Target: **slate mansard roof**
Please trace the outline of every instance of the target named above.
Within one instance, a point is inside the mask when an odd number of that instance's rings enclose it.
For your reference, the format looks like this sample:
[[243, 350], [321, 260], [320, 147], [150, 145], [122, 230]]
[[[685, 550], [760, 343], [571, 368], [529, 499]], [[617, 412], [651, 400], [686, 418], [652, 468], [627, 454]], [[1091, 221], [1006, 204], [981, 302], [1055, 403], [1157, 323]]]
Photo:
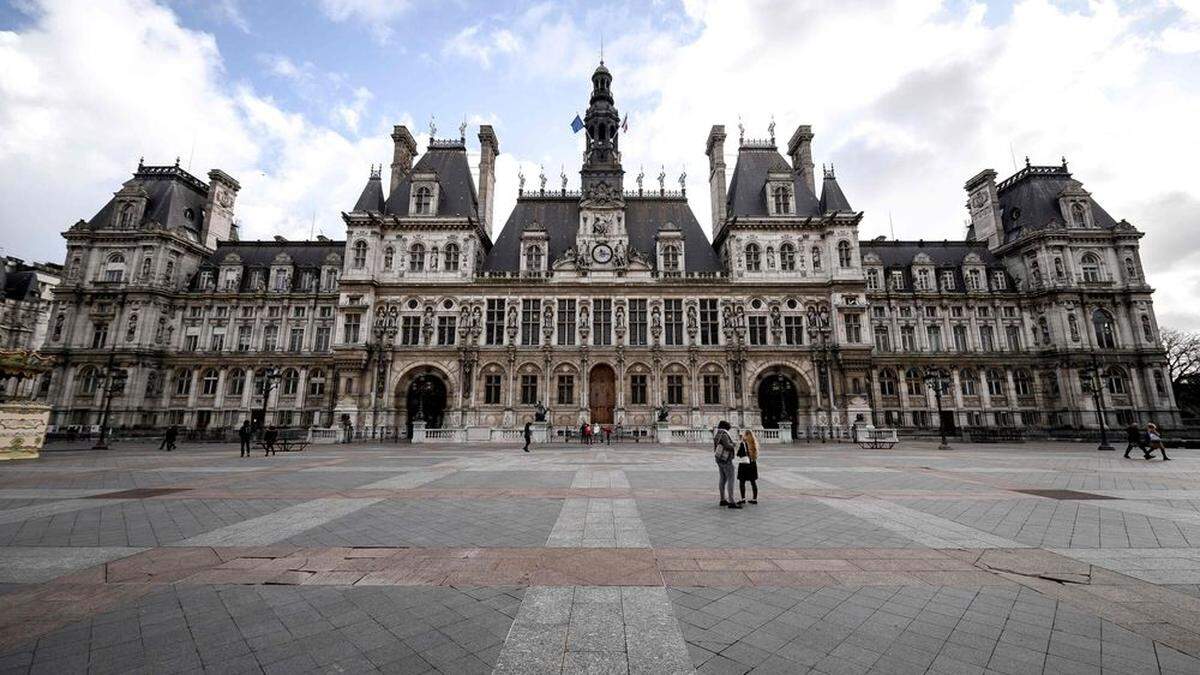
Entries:
[[[1059, 197], [1063, 192], [1082, 191], [1082, 184], [1071, 176], [1065, 163], [1061, 166], [1032, 166], [1028, 165], [998, 185], [998, 194], [1005, 243], [1019, 237], [1022, 232], [1053, 227], [1061, 227], [1070, 222], [1070, 215], [1061, 211]], [[1093, 200], [1089, 199], [1094, 226], [1101, 229], [1115, 229], [1118, 222]]]
[[766, 185], [769, 172], [789, 173], [792, 177], [794, 201], [794, 215], [801, 217], [815, 217], [834, 212], [853, 213], [852, 208], [837, 182], [832, 169], [825, 172], [819, 199], [809, 188], [799, 172], [795, 172], [773, 144], [768, 142], [748, 141], [740, 146], [727, 194], [727, 206], [729, 217], [766, 217], [769, 213]]
[[[665, 224], [672, 223], [680, 229], [684, 238], [684, 271], [689, 272], [719, 272], [722, 268], [721, 263], [687, 203], [683, 197], [642, 197], [625, 195], [625, 221], [630, 246], [652, 262], [656, 260], [656, 235]], [[575, 245], [579, 219], [579, 196], [553, 197], [537, 195], [520, 197], [490, 252], [485, 267], [490, 271], [517, 271], [520, 266], [520, 235], [536, 222], [549, 235], [549, 259], [552, 264], [569, 248]]]
[[[440, 217], [467, 217], [478, 220], [478, 199], [475, 185], [467, 156], [465, 143], [459, 140], [451, 141], [436, 140], [431, 142], [425, 153], [418, 160], [410, 173], [402, 179], [383, 204], [382, 212], [389, 215], [408, 216], [413, 175], [425, 172], [436, 173], [439, 188], [436, 214]], [[369, 204], [377, 204], [373, 182], [378, 182], [378, 196], [382, 196], [382, 182], [372, 178], [360, 198], [361, 203], [365, 198]]]
[[[344, 253], [345, 241], [323, 240], [290, 242], [282, 241], [222, 241], [201, 263], [198, 271], [212, 271], [214, 280], [217, 284], [217, 272], [222, 265], [231, 264], [235, 259], [243, 268], [238, 291], [250, 291], [251, 271], [256, 269], [264, 271], [263, 281], [268, 289], [273, 288], [268, 279], [267, 273], [281, 255], [286, 255], [294, 272], [291, 277], [291, 291], [302, 291], [302, 272], [311, 271], [319, 275], [323, 266], [332, 265], [340, 271]], [[189, 290], [200, 291], [198, 272], [189, 283]]]
[[[123, 189], [139, 188], [146, 193], [147, 203], [142, 219], [136, 226], [154, 223], [167, 228], [180, 227], [197, 236], [202, 226], [209, 188], [208, 184], [177, 166], [145, 166], [140, 164], [133, 178], [123, 184]], [[87, 227], [94, 229], [110, 227], [118, 199], [114, 196], [87, 223]]]
[[[918, 256], [924, 254], [940, 277], [940, 272], [949, 270], [954, 274], [955, 286], [950, 292], [965, 293], [967, 289], [964, 277], [963, 267], [967, 262], [967, 257], [973, 255], [990, 272], [1005, 269], [1001, 262], [989, 249], [985, 241], [925, 241], [874, 240], [860, 242], [860, 252], [865, 268], [876, 264], [870, 256], [877, 257], [884, 270], [881, 288], [891, 289], [888, 279], [893, 271], [901, 271], [904, 276], [904, 285], [900, 292], [914, 291], [912, 268]], [[1011, 279], [1007, 279], [1010, 288], [1014, 288]], [[934, 283], [940, 283], [940, 279], [935, 279]]]

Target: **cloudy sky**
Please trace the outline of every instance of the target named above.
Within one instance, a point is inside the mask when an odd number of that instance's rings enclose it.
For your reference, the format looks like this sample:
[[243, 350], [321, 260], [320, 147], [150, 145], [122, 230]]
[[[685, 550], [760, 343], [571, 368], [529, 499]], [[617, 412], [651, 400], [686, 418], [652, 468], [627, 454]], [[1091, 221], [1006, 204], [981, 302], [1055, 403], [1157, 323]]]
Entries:
[[0, 247], [11, 256], [62, 261], [62, 229], [95, 213], [144, 156], [148, 164], [180, 161], [198, 175], [220, 167], [243, 183], [237, 210], [244, 237], [343, 235], [339, 214], [352, 205], [373, 164], [390, 162], [390, 125], [406, 122], [424, 147], [432, 117], [441, 137], [454, 137], [461, 122], [494, 124], [500, 140], [497, 217], [503, 220], [515, 199], [518, 167], [534, 182], [542, 165], [552, 186], [563, 169], [576, 186], [581, 139], [567, 125], [584, 107], [602, 39], [619, 106], [631, 122], [622, 146], [629, 179], [643, 166], [650, 183], [664, 166], [671, 184], [686, 169], [693, 208], [702, 223], [709, 222], [704, 143], [710, 125], [723, 122], [734, 139], [740, 117], [752, 137], [763, 137], [773, 116], [783, 144], [798, 123], [814, 125], [816, 163], [832, 163], [853, 206], [866, 212], [861, 234], [936, 239], [962, 237], [965, 219], [963, 181], [985, 167], [1007, 176], [1028, 155], [1034, 163], [1056, 163], [1065, 155], [1074, 173], [1110, 212], [1147, 232], [1143, 250], [1163, 325], [1200, 328], [1200, 169], [1200, 0], [1162, 0], [1142, 3], [1027, 0], [1015, 3], [919, 0], [567, 2], [540, 3], [383, 0], [11, 0], [0, 3]]

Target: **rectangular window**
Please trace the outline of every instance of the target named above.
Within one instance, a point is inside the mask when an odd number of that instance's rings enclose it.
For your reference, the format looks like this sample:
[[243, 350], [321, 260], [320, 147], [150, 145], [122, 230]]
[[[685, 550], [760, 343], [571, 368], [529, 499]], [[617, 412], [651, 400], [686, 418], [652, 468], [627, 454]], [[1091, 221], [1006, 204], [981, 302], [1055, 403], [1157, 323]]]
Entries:
[[318, 316], [321, 318], [328, 318], [332, 317], [333, 313], [333, 308], [330, 306], [319, 306]]
[[401, 316], [401, 322], [400, 341], [401, 345], [410, 346], [420, 345], [421, 341], [420, 331], [421, 319], [419, 316]]
[[438, 317], [437, 332], [437, 345], [446, 346], [454, 345], [456, 341], [456, 317], [452, 316], [442, 316]]
[[888, 327], [884, 325], [875, 325], [874, 330], [875, 346], [877, 351], [882, 352], [887, 352], [891, 351], [890, 336]]
[[574, 405], [574, 375], [559, 375], [557, 382], [557, 394], [556, 401], [558, 405]]
[[704, 374], [702, 378], [704, 403], [707, 405], [718, 405], [721, 403], [720, 382], [720, 376], [716, 374]]
[[634, 374], [630, 376], [630, 392], [631, 404], [636, 405], [645, 405], [647, 402], [647, 376], [644, 374]]
[[521, 344], [525, 346], [531, 346], [540, 344], [540, 339], [539, 324], [541, 303], [540, 299], [522, 299], [521, 326]]
[[942, 283], [942, 290], [954, 290], [956, 285], [953, 271], [944, 271], [941, 273]]
[[264, 328], [263, 339], [263, 350], [268, 352], [276, 350], [278, 345], [278, 334], [279, 330], [278, 326], [271, 325]]
[[293, 308], [293, 318], [304, 318], [306, 315], [306, 308], [301, 306], [297, 306]]
[[224, 336], [225, 338], [224, 330], [214, 330], [211, 337], [210, 346], [210, 350], [216, 352], [222, 351], [224, 346]]
[[883, 318], [887, 316], [887, 308], [883, 306], [873, 306], [871, 310], [873, 318]]
[[490, 374], [485, 376], [484, 385], [484, 403], [488, 405], [496, 405], [500, 404], [501, 380], [501, 375], [495, 374]]
[[862, 343], [862, 331], [861, 316], [858, 314], [848, 314], [844, 317], [846, 337], [848, 343]]
[[237, 351], [242, 352], [249, 351], [250, 349], [252, 337], [252, 325], [240, 325], [238, 331], [238, 338]]
[[796, 346], [803, 345], [803, 321], [802, 317], [793, 315], [783, 316], [784, 338], [785, 344], [791, 346]]
[[630, 299], [629, 304], [629, 335], [628, 342], [630, 346], [646, 346], [648, 342], [647, 300], [643, 299]]
[[290, 332], [288, 349], [292, 352], [300, 352], [303, 348], [304, 332], [305, 332], [303, 328], [292, 328]]
[[557, 302], [557, 343], [561, 346], [573, 346], [576, 342], [576, 301], [573, 299], [559, 299]]
[[903, 351], [908, 352], [916, 351], [915, 338], [915, 330], [913, 326], [901, 326], [901, 346]]
[[330, 326], [320, 326], [316, 329], [314, 350], [318, 352], [327, 352], [330, 348]]
[[967, 330], [965, 325], [955, 325], [953, 328], [953, 338], [956, 352], [965, 352], [968, 350], [967, 345]]
[[938, 307], [934, 306], [926, 306], [924, 309], [924, 313], [927, 318], [938, 318]]
[[749, 344], [753, 346], [767, 345], [767, 317], [763, 316], [750, 316], [748, 319], [748, 336]]
[[255, 312], [255, 308], [247, 306], [240, 309], [240, 316], [243, 318], [250, 318], [254, 316]]
[[900, 317], [905, 318], [912, 318], [912, 307], [907, 305], [899, 307], [899, 313]]
[[868, 290], [879, 290], [879, 271], [876, 269], [868, 269], [866, 278]]
[[964, 316], [963, 308], [960, 306], [951, 307], [951, 316], [955, 318], [960, 318]]
[[984, 318], [990, 317], [990, 308], [986, 306], [980, 306], [976, 308], [976, 313], [977, 317]]
[[928, 344], [930, 352], [938, 352], [942, 351], [942, 343], [940, 326], [932, 325], [926, 327]]
[[486, 327], [486, 344], [491, 345], [503, 345], [504, 338], [505, 300], [497, 298], [488, 298], [485, 321]]
[[360, 336], [361, 314], [355, 313], [348, 313], [344, 319], [344, 342], [350, 344], [355, 344], [359, 342]]
[[521, 375], [520, 384], [520, 401], [522, 405], [535, 405], [538, 401], [538, 379], [537, 375], [529, 374]]
[[668, 405], [682, 405], [684, 400], [683, 391], [683, 375], [671, 374], [666, 376], [666, 387], [667, 401]]
[[981, 349], [984, 351], [994, 351], [995, 349], [994, 333], [992, 326], [982, 326], [979, 328]]
[[717, 345], [719, 340], [719, 318], [718, 303], [717, 299], [709, 298], [700, 299], [700, 339], [702, 345]]
[[665, 332], [664, 341], [667, 346], [678, 346], [683, 345], [683, 301], [680, 299], [666, 299], [664, 302], [664, 328]]
[[1020, 326], [1016, 325], [1008, 325], [1006, 328], [1006, 337], [1009, 351], [1019, 351], [1021, 348], [1021, 339]]
[[[189, 334], [184, 337], [183, 351], [192, 352], [198, 351], [199, 347], [198, 343], [199, 341], [199, 335], [195, 334]], [[98, 345], [94, 343], [93, 347], [103, 346], [102, 342]]]
[[593, 331], [592, 340], [594, 345], [605, 346], [612, 344], [612, 299], [595, 299], [592, 307], [593, 321]]
[[108, 323], [96, 323], [94, 325], [92, 341], [92, 348], [100, 348], [104, 347], [107, 341], [108, 327]]

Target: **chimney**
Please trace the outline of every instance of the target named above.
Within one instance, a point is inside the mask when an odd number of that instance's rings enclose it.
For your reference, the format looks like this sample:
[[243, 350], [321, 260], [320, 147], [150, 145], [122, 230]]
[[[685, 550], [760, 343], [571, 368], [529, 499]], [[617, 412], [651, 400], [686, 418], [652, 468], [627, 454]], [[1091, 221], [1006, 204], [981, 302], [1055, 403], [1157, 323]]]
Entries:
[[801, 175], [811, 194], [816, 195], [814, 165], [812, 158], [811, 143], [814, 136], [810, 125], [799, 125], [788, 143], [788, 154], [792, 161], [793, 170]]
[[394, 142], [394, 154], [391, 169], [389, 196], [394, 193], [401, 180], [412, 170], [413, 160], [417, 150], [416, 143], [408, 129], [403, 125], [395, 125], [391, 137]]
[[234, 222], [234, 203], [241, 184], [221, 170], [215, 169], [209, 172], [209, 189], [204, 209], [205, 215], [201, 233], [201, 243], [209, 249], [215, 249], [218, 241], [236, 239], [236, 226]]
[[713, 238], [723, 226], [726, 218], [727, 198], [725, 173], [724, 142], [726, 138], [724, 125], [713, 125], [707, 140], [706, 153], [709, 158], [710, 174], [709, 179]]
[[964, 187], [968, 194], [967, 206], [970, 216], [970, 230], [974, 232], [975, 241], [985, 241], [990, 248], [995, 248], [1002, 243], [1003, 232], [997, 186], [995, 181], [997, 174], [994, 170], [988, 169], [981, 172], [969, 180]]
[[481, 125], [478, 137], [480, 142], [481, 150], [479, 169], [479, 202], [480, 214], [485, 232], [491, 237], [492, 231], [495, 196], [495, 157], [500, 154], [498, 140], [491, 125]]

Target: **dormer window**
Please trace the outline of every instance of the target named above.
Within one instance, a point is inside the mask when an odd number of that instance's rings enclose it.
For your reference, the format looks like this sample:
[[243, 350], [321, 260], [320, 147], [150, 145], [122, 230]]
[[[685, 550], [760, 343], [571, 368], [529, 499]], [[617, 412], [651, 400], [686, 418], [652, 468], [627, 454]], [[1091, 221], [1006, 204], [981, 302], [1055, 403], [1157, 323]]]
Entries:
[[541, 247], [537, 245], [531, 245], [526, 250], [526, 267], [527, 271], [536, 272], [542, 270], [544, 256]]
[[904, 281], [903, 272], [900, 270], [893, 270], [891, 273], [889, 285], [891, 290], [900, 290], [904, 288]]
[[871, 268], [866, 271], [866, 281], [868, 290], [878, 290], [880, 285], [880, 278], [879, 269]]
[[418, 215], [429, 215], [431, 212], [432, 198], [432, 189], [423, 186], [416, 189], [414, 200], [414, 213]]
[[665, 271], [675, 272], [679, 270], [679, 251], [677, 247], [673, 245], [664, 246], [663, 253], [663, 266]]
[[104, 280], [108, 282], [121, 282], [124, 278], [126, 261], [124, 255], [120, 253], [112, 253], [107, 259], [104, 274]]
[[926, 268], [922, 268], [917, 270], [915, 287], [919, 290], [930, 290], [930, 286], [931, 277], [930, 270]]
[[134, 205], [127, 203], [122, 207], [119, 222], [119, 227], [123, 229], [131, 229], [133, 225]]
[[777, 215], [786, 215], [791, 213], [791, 195], [789, 189], [785, 186], [777, 186], [772, 190], [773, 196], [774, 213]]
[[977, 269], [972, 269], [967, 271], [966, 282], [968, 290], [980, 290], [981, 286], [981, 272]]
[[993, 288], [996, 290], [1005, 290], [1007, 286], [1007, 281], [1003, 271], [995, 271], [993, 274]]
[[368, 243], [364, 240], [358, 240], [354, 245], [352, 262], [354, 269], [364, 269], [366, 265], [367, 259]]
[[1080, 203], [1077, 202], [1071, 205], [1071, 216], [1072, 224], [1077, 227], [1087, 227], [1087, 223], [1084, 206]]
[[942, 290], [954, 290], [956, 285], [953, 271], [946, 270], [941, 273], [941, 282]]

